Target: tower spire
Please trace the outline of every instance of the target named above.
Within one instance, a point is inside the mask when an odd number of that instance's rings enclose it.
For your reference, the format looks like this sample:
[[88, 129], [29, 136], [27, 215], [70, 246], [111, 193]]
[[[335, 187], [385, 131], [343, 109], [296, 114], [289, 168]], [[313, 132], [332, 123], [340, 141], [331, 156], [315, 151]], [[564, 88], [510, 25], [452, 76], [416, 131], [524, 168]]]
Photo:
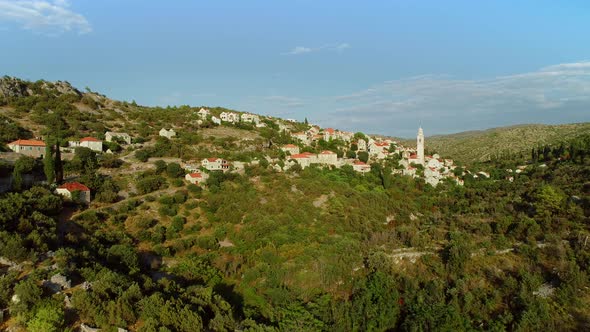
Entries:
[[425, 160], [424, 155], [424, 136], [422, 127], [420, 126], [418, 131], [417, 140], [417, 153], [418, 159], [420, 164], [424, 165]]

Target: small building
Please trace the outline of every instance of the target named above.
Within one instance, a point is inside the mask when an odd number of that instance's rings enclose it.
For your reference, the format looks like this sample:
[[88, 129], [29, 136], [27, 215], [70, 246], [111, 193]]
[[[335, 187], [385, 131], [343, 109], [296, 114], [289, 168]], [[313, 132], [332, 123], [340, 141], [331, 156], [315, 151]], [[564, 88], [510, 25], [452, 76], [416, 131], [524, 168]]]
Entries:
[[240, 117], [239, 116], [237, 113], [229, 112], [222, 112], [220, 115], [221, 120], [227, 122], [234, 123], [239, 122]]
[[365, 173], [370, 172], [371, 168], [371, 166], [361, 161], [355, 161], [352, 166], [353, 168], [356, 172]]
[[281, 147], [281, 150], [285, 152], [289, 152], [291, 156], [292, 155], [299, 154], [300, 152], [299, 147], [293, 144], [288, 144]]
[[325, 130], [324, 128], [323, 138], [325, 141], [329, 141], [336, 138], [336, 133], [334, 129], [332, 128], [326, 128]]
[[117, 139], [119, 139], [123, 141], [127, 144], [131, 144], [131, 137], [129, 134], [120, 132], [115, 132], [107, 131], [105, 134], [105, 140], [108, 142], [112, 142]]
[[93, 137], [85, 137], [77, 141], [69, 141], [69, 146], [73, 148], [80, 147], [85, 147], [98, 152], [102, 152], [103, 148], [103, 142]]
[[190, 173], [185, 175], [185, 180], [186, 180], [192, 184], [201, 184], [207, 181], [208, 175], [204, 173], [198, 172], [193, 172], [195, 173]]
[[73, 201], [82, 203], [89, 204], [91, 200], [91, 193], [89, 188], [82, 184], [78, 182], [69, 182], [59, 186], [56, 190], [57, 194], [61, 195], [68, 199]]
[[335, 165], [336, 165], [337, 161], [337, 155], [334, 151], [325, 150], [320, 153], [317, 158], [318, 158], [318, 163], [324, 164]]
[[254, 114], [246, 113], [245, 113], [241, 115], [241, 121], [243, 122], [254, 123], [256, 124], [260, 122], [259, 116]]
[[38, 140], [22, 140], [21, 139], [7, 144], [10, 149], [15, 152], [21, 154], [36, 158], [44, 156], [46, 146], [45, 142]]
[[159, 132], [159, 136], [165, 137], [169, 139], [170, 139], [175, 136], [176, 136], [176, 133], [172, 128], [168, 130], [164, 128], [162, 128]]
[[210, 171], [216, 171], [218, 170], [225, 171], [229, 170], [230, 165], [228, 161], [220, 158], [206, 158], [201, 161], [201, 166]]
[[198, 117], [202, 120], [206, 120], [209, 115], [210, 115], [210, 111], [208, 109], [202, 108], [197, 112]]
[[309, 144], [309, 140], [308, 135], [304, 132], [297, 132], [295, 133], [291, 133], [291, 137], [297, 139], [306, 144]]
[[309, 154], [304, 154], [306, 153], [302, 154], [298, 154], [292, 155], [290, 157], [290, 161], [295, 162], [300, 165], [303, 170], [305, 168], [311, 165], [311, 159]]
[[211, 120], [214, 124], [221, 125], [221, 119], [215, 116], [213, 116], [212, 115]]

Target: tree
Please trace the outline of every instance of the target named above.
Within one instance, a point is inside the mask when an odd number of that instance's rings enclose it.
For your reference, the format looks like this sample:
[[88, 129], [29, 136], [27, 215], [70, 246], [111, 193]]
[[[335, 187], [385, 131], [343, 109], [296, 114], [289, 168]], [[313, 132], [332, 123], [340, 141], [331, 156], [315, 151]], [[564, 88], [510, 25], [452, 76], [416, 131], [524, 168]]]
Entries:
[[13, 173], [13, 190], [19, 191], [23, 189], [22, 187], [23, 183], [23, 179], [22, 175], [30, 172], [34, 169], [35, 163], [35, 159], [22, 155], [15, 163]]
[[166, 165], [166, 172], [169, 177], [173, 178], [177, 178], [184, 175], [186, 173], [185, 172], [178, 163], [173, 162]]
[[55, 179], [55, 163], [53, 158], [53, 154], [51, 146], [52, 145], [48, 143], [50, 142], [46, 142], [46, 149], [43, 162], [44, 166], [44, 172], [48, 183], [53, 183]]
[[348, 150], [346, 154], [346, 157], [351, 159], [355, 159], [357, 156], [356, 152], [355, 151], [351, 149], [352, 150]]
[[367, 163], [369, 159], [369, 155], [368, 152], [364, 151], [360, 151], [362, 152], [358, 152], [358, 159], [363, 162]]
[[64, 323], [64, 312], [62, 308], [60, 303], [54, 303], [52, 304], [47, 304], [39, 308], [34, 316], [27, 325], [29, 331], [34, 332], [47, 332], [62, 331]]

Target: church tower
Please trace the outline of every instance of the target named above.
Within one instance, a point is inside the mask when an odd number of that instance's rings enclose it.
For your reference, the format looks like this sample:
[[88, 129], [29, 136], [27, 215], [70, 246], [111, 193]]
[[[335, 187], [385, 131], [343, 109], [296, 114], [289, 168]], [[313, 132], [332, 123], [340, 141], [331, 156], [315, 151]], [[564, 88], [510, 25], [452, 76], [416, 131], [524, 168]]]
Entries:
[[424, 136], [422, 128], [420, 127], [418, 132], [417, 139], [417, 156], [420, 164], [424, 165], [425, 161], [424, 156]]

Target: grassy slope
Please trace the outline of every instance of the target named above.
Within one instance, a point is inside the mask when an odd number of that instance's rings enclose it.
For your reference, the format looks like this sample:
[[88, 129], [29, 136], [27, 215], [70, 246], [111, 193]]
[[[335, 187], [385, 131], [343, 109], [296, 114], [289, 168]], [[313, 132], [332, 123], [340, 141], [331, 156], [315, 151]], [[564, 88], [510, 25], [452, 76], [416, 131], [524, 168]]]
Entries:
[[[523, 153], [525, 157], [529, 156], [531, 148], [539, 145], [554, 144], [576, 137], [582, 134], [590, 132], [590, 123], [580, 123], [576, 124], [554, 125], [544, 125], [536, 124], [494, 128], [481, 131], [471, 131], [447, 135], [434, 136], [426, 138], [426, 148], [431, 151], [435, 151], [446, 157], [449, 157], [461, 162], [468, 163], [474, 161], [484, 161], [489, 160], [491, 156], [501, 153]], [[415, 140], [402, 142], [410, 146], [415, 146]]]

